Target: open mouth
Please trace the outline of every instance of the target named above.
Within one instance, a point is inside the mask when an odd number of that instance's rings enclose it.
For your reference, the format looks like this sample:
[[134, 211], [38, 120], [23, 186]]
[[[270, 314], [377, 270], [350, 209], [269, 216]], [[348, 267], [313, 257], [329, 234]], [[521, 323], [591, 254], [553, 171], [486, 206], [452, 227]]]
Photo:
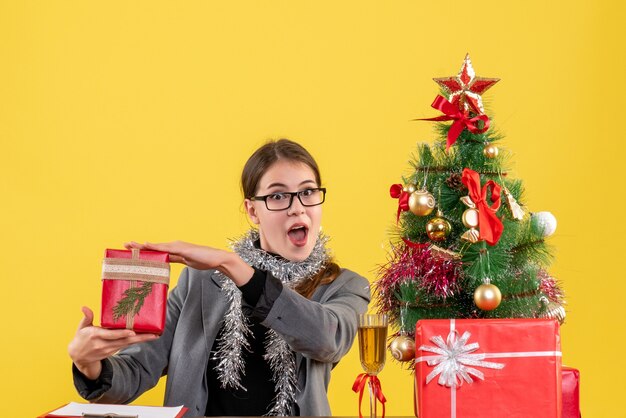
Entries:
[[287, 234], [291, 242], [296, 246], [300, 247], [305, 246], [307, 242], [308, 232], [308, 228], [304, 225], [298, 224], [293, 226], [289, 229]]

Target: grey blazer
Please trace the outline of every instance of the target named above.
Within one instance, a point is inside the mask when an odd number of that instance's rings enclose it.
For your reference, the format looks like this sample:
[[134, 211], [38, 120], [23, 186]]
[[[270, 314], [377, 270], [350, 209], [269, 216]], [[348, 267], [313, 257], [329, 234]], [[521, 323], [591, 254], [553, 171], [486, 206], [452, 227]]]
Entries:
[[[209, 355], [227, 307], [215, 271], [203, 271], [186, 268], [182, 272], [177, 285], [170, 294], [168, 300], [166, 326], [163, 335], [157, 340], [132, 346], [109, 358], [113, 370], [112, 387], [97, 400], [104, 403], [128, 403], [156, 384], [162, 375], [167, 375], [164, 406], [186, 405], [190, 416], [203, 416], [209, 395], [206, 380], [206, 372]], [[350, 349], [357, 331], [357, 314], [366, 312], [370, 296], [368, 280], [349, 270], [343, 269], [332, 283], [319, 287], [310, 300], [285, 287], [277, 298], [262, 324], [273, 329], [283, 337], [295, 353], [299, 391], [295, 396], [301, 416], [331, 416], [327, 393], [331, 369]]]

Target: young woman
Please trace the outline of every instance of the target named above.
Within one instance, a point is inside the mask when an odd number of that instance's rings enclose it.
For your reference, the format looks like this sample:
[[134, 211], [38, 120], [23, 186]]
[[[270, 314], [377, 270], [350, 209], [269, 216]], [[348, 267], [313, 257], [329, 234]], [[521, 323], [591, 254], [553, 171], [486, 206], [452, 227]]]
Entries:
[[331, 369], [350, 349], [357, 330], [357, 315], [366, 311], [369, 300], [368, 281], [352, 271], [340, 268], [333, 262], [326, 248], [327, 238], [319, 231], [326, 190], [322, 188], [318, 166], [310, 154], [297, 143], [284, 139], [263, 145], [247, 161], [241, 178], [247, 216], [257, 226], [233, 244], [233, 252], [182, 242], [155, 244], [127, 243], [126, 247], [169, 252], [171, 261], [187, 265], [168, 299], [166, 327], [162, 336], [136, 334], [129, 330], [107, 330], [92, 325], [93, 312], [84, 306], [84, 317], [67, 350], [73, 361], [74, 381], [78, 391], [87, 400], [108, 403], [128, 403], [156, 384], [162, 375], [167, 375], [164, 405], [186, 405], [190, 416], [237, 416], [280, 415], [331, 416], [327, 393]]

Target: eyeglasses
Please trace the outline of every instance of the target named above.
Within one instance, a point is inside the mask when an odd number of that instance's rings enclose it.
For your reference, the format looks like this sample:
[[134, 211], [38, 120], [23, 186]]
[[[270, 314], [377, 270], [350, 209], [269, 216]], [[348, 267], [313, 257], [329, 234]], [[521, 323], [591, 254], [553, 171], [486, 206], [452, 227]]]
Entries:
[[306, 207], [316, 206], [322, 204], [325, 200], [326, 188], [310, 188], [295, 192], [282, 192], [261, 196], [254, 196], [249, 199], [253, 201], [264, 201], [267, 209], [271, 211], [280, 211], [289, 209], [292, 205], [294, 196], [296, 196], [302, 205]]

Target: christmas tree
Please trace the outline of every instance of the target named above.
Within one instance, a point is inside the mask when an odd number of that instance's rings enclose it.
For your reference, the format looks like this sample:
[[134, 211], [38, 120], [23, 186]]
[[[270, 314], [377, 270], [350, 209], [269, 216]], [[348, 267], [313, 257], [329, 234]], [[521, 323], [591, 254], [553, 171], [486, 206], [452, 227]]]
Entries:
[[398, 200], [397, 220], [392, 233], [389, 261], [379, 270], [379, 277], [374, 286], [378, 295], [377, 305], [380, 311], [387, 314], [400, 333], [391, 343], [391, 352], [397, 360], [406, 361], [413, 358], [412, 336], [416, 322], [421, 319], [444, 318], [556, 318], [562, 323], [565, 317], [563, 293], [557, 282], [547, 271], [553, 257], [545, 239], [554, 233], [557, 220], [548, 212], [531, 213], [524, 205], [522, 181], [509, 176], [510, 155], [498, 147], [502, 137], [495, 132], [483, 107], [482, 94], [500, 80], [476, 76], [468, 54], [457, 76], [434, 79], [446, 97], [438, 95], [432, 105], [444, 115], [422, 120], [439, 122], [436, 129], [439, 139], [433, 144], [419, 144], [411, 163], [411, 174], [403, 179], [403, 184], [391, 185], [390, 195]]

